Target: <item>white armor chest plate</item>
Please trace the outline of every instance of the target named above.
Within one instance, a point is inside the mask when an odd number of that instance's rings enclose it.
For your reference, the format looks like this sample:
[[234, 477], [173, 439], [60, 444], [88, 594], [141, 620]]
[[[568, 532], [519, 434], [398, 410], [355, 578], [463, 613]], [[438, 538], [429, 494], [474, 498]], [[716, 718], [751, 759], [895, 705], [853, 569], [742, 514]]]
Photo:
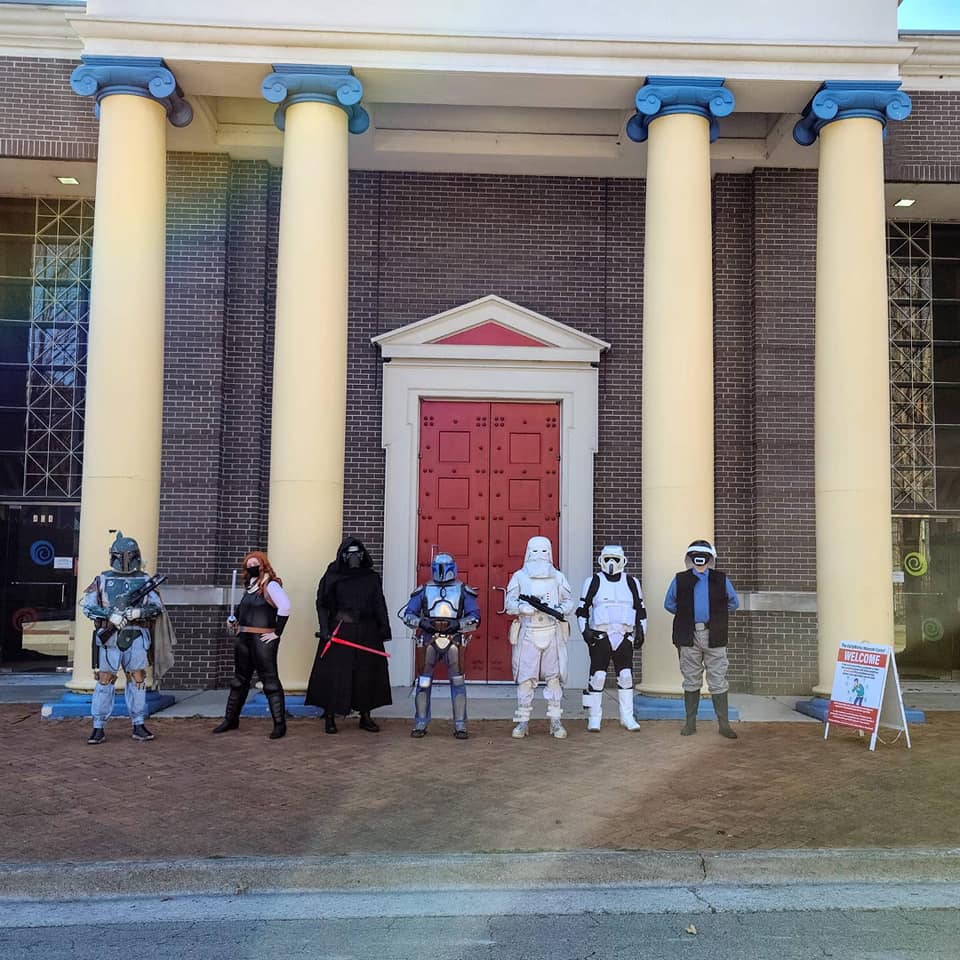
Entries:
[[[538, 611], [531, 614], [522, 614], [521, 618], [524, 625], [524, 636], [540, 648], [546, 648], [555, 636], [558, 620], [550, 615]], [[554, 577], [534, 578], [521, 571], [520, 576], [520, 592], [537, 598], [542, 602], [556, 609], [560, 607], [560, 598], [559, 581]]]
[[610, 582], [603, 574], [598, 574], [600, 586], [592, 601], [590, 623], [593, 628], [602, 629], [613, 627], [631, 628], [635, 626], [636, 616], [633, 603], [633, 597], [625, 575], [621, 575], [619, 581]]

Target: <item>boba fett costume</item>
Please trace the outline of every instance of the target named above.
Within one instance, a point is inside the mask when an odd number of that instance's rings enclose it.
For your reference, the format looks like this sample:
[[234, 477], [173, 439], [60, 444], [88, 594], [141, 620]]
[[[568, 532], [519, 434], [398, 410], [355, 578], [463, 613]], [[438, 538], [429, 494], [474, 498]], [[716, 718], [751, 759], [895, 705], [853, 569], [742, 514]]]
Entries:
[[110, 568], [97, 576], [84, 593], [81, 605], [83, 613], [95, 622], [94, 647], [97, 676], [91, 707], [93, 728], [87, 742], [96, 745], [105, 741], [104, 727], [113, 710], [116, 678], [122, 668], [126, 678], [125, 699], [132, 726], [132, 738], [139, 741], [151, 741], [155, 736], [145, 727], [147, 666], [156, 635], [162, 635], [162, 649], [154, 652], [155, 675], [159, 678], [173, 663], [171, 647], [174, 642], [160, 597], [153, 587], [155, 581], [143, 569], [138, 542], [118, 531], [110, 550]]

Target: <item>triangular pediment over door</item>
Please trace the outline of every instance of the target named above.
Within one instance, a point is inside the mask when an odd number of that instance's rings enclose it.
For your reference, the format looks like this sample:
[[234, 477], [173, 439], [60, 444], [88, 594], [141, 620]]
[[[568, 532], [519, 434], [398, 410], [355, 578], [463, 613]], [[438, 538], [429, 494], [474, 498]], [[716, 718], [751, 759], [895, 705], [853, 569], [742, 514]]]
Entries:
[[434, 315], [373, 338], [384, 359], [507, 361], [533, 362], [540, 361], [595, 364], [610, 344], [550, 318], [495, 295], [487, 296]]

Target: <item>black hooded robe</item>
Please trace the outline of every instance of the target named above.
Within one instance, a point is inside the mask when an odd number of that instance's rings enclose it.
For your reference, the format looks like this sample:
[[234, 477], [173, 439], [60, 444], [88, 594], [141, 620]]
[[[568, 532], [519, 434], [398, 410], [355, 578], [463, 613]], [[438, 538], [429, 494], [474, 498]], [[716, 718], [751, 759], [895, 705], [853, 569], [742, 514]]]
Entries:
[[[392, 638], [380, 575], [373, 568], [372, 561], [362, 542], [349, 536], [340, 545], [336, 558], [328, 567], [318, 586], [316, 603], [321, 637], [304, 703], [322, 707], [327, 714], [346, 715], [352, 711], [367, 712], [392, 703], [387, 658], [376, 653], [368, 653], [335, 643], [327, 647], [327, 641], [335, 629], [341, 639], [378, 651], [384, 652], [384, 642]], [[343, 561], [343, 553], [352, 545], [360, 547], [363, 553], [360, 569], [350, 570]], [[345, 614], [354, 622], [347, 622], [337, 614]]]

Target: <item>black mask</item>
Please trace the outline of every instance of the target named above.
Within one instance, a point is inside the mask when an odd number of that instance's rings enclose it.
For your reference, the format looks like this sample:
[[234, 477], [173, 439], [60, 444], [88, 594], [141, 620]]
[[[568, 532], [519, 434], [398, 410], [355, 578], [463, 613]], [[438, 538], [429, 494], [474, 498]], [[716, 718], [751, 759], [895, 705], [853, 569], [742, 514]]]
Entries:
[[248, 566], [246, 570], [248, 578], [253, 579], [259, 579], [261, 572], [261, 568], [258, 566]]
[[350, 569], [359, 569], [362, 563], [363, 555], [360, 551], [348, 552], [344, 554], [346, 566]]

